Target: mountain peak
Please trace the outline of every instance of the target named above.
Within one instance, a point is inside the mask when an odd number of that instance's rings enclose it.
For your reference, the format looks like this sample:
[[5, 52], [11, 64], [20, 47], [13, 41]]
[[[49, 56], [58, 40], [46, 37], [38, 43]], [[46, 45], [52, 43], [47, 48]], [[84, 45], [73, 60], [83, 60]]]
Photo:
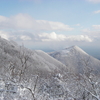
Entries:
[[65, 48], [67, 50], [76, 49], [80, 48], [76, 45], [73, 45], [73, 46]]
[[50, 55], [64, 64], [68, 67], [68, 69], [74, 73], [74, 72], [77, 73], [83, 73], [85, 67], [88, 67], [86, 66], [90, 67], [90, 68], [95, 70], [94, 72], [94, 74], [97, 69], [99, 69], [100, 71], [100, 61], [94, 58], [88, 54], [83, 50], [79, 47], [75, 45], [76, 46], [72, 46], [68, 48], [58, 51], [52, 52]]
[[65, 49], [82, 49], [76, 45], [74, 45], [72, 46]]
[[74, 51], [86, 54], [88, 55], [86, 52], [76, 45], [74, 45], [72, 46], [67, 48], [64, 50], [73, 51]]

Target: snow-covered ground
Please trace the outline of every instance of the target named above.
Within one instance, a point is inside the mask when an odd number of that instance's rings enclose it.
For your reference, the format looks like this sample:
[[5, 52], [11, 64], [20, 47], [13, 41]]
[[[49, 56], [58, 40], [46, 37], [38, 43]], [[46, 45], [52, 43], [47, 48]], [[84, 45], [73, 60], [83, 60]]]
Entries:
[[50, 55], [40, 50], [35, 50], [33, 51], [28, 49], [23, 46], [21, 46], [17, 45], [14, 41], [10, 41], [0, 38], [0, 100], [100, 100], [100, 78], [98, 73], [95, 73], [100, 71], [100, 61], [90, 56], [81, 49], [79, 47], [75, 46], [59, 51], [57, 51], [50, 53]]

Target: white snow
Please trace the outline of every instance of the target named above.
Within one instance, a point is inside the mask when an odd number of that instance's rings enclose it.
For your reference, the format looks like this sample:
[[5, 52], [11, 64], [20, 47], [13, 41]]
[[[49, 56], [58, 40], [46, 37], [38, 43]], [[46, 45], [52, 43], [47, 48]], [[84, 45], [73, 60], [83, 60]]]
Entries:
[[[50, 55], [40, 50], [35, 50], [33, 51], [28, 49], [23, 46], [21, 46], [17, 45], [14, 41], [8, 41], [4, 39], [0, 38], [0, 100], [50, 100], [73, 100], [77, 99], [78, 100], [82, 100], [82, 98], [84, 91], [86, 95], [87, 91], [89, 91], [90, 95], [85, 99], [91, 100], [92, 96], [99, 100], [100, 96], [100, 89], [99, 87], [100, 79], [93, 74], [90, 74], [93, 76], [88, 77], [84, 75], [86, 77], [82, 77], [82, 79], [78, 79], [81, 78], [73, 73], [77, 73], [82, 72], [83, 69], [88, 66], [90, 68], [94, 70], [100, 71], [100, 61], [90, 56], [77, 46], [73, 46], [60, 51], [57, 51], [50, 53]], [[91, 83], [95, 83], [95, 88], [92, 87]], [[94, 94], [94, 93], [96, 89], [97, 95]], [[95, 80], [90, 80], [91, 77], [91, 79], [93, 78]], [[86, 73], [89, 70], [85, 70]], [[87, 82], [85, 84], [84, 80], [85, 81]], [[81, 83], [83, 84], [81, 86], [80, 82]], [[68, 71], [67, 69], [69, 69], [69, 73]], [[93, 89], [92, 90], [92, 91], [89, 90]], [[95, 76], [96, 78], [93, 77]]]
[[68, 48], [67, 48], [63, 50], [57, 51], [55, 51], [48, 54], [53, 57], [67, 66], [69, 69], [70, 70], [76, 73], [81, 72], [82, 72], [82, 71], [87, 65], [88, 63], [88, 67], [93, 68], [91, 69], [95, 69], [96, 72], [97, 70], [99, 74], [100, 68], [100, 61], [95, 58], [94, 58], [91, 56], [87, 54], [87, 53], [77, 46], [73, 46]]

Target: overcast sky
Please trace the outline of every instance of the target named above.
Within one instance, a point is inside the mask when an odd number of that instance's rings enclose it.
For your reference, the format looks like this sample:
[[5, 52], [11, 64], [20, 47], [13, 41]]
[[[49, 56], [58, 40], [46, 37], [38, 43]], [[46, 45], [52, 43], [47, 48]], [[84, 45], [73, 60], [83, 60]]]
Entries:
[[65, 48], [74, 45], [76, 45], [80, 47], [90, 54], [97, 56], [95, 57], [100, 57], [100, 8], [100, 0], [0, 0], [0, 36], [6, 39], [15, 41], [21, 45], [24, 44], [26, 48], [27, 47], [33, 49], [44, 49], [57, 50]]

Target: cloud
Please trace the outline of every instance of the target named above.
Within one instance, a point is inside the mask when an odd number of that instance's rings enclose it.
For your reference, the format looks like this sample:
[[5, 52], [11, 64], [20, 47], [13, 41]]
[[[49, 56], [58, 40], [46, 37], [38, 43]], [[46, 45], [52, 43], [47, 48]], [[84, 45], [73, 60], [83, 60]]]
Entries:
[[100, 0], [87, 0], [87, 1], [95, 3], [100, 3]]
[[90, 29], [82, 29], [82, 32], [86, 33], [90, 33], [91, 32]]
[[100, 10], [98, 10], [93, 12], [96, 14], [100, 13]]
[[12, 31], [6, 30], [8, 31], [0, 31], [0, 36], [5, 39], [10, 40], [20, 41], [18, 40], [22, 41], [27, 41], [32, 39], [31, 36], [32, 35], [28, 32], [22, 31], [23, 30], [17, 31]]
[[49, 34], [47, 33], [42, 33], [37, 35], [41, 38], [42, 41], [64, 41], [66, 38], [66, 36], [61, 34], [57, 34], [54, 32], [50, 33]]
[[100, 29], [100, 25], [93, 25], [91, 26], [95, 29]]
[[20, 36], [20, 39], [25, 41], [26, 40], [31, 40], [31, 37], [25, 35], [21, 35], [23, 36]]
[[78, 35], [74, 36], [68, 36], [67, 39], [68, 40], [72, 41], [83, 42], [81, 41], [86, 42], [92, 42], [93, 41], [89, 36], [85, 35]]
[[74, 25], [76, 26], [80, 26], [79, 22], [78, 24]]
[[47, 33], [43, 33], [45, 32], [36, 34], [33, 32], [29, 32], [31, 33], [23, 31], [11, 32], [0, 31], [0, 35], [1, 37], [7, 39], [8, 40], [12, 39], [10, 40], [21, 41], [25, 41], [40, 42], [92, 42], [92, 40], [89, 36], [85, 35], [69, 35], [69, 36], [62, 34], [58, 34], [55, 32]]
[[41, 41], [66, 41], [77, 42], [81, 42], [79, 41], [83, 42], [81, 41], [88, 42], [92, 42], [92, 39], [90, 38], [86, 35], [72, 35], [68, 36], [61, 34], [57, 34], [54, 32], [53, 32], [49, 34], [47, 33], [42, 33], [37, 35], [40, 37]]
[[[86, 34], [88, 34], [88, 36], [92, 38], [93, 41], [100, 41], [100, 30], [94, 30], [90, 29], [92, 30], [88, 29], [83, 29], [85, 30], [81, 30]], [[98, 26], [92, 26], [96, 29], [99, 29], [100, 27]]]
[[42, 31], [40, 30], [49, 31], [70, 31], [74, 29], [70, 27], [70, 26], [60, 22], [55, 22], [43, 20], [36, 20], [30, 16], [25, 14], [19, 14], [15, 16], [12, 16], [9, 18], [2, 16], [0, 16], [0, 29], [20, 29], [31, 30], [29, 29], [33, 30], [37, 30], [40, 31], [38, 30]]
[[7, 19], [7, 18], [3, 16], [0, 16], [0, 23], [8, 20]]
[[0, 31], [0, 37], [4, 38], [5, 39], [9, 40], [9, 35], [6, 35], [9, 33], [2, 31]]

